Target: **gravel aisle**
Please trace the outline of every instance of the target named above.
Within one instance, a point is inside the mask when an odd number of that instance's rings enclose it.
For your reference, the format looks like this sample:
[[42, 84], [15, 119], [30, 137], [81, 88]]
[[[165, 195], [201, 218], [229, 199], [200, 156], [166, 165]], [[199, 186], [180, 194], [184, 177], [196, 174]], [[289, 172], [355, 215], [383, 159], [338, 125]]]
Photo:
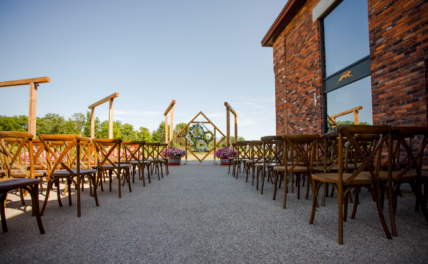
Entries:
[[[190, 164], [170, 168], [171, 173], [159, 181], [154, 176], [145, 188], [137, 178], [132, 187], [132, 194], [126, 188], [122, 189], [122, 199], [117, 197], [117, 181], [113, 182], [113, 191], [98, 192], [100, 206], [96, 207], [87, 188], [82, 195], [82, 217], [77, 219], [75, 194], [72, 207], [68, 206], [68, 197], [62, 197], [63, 207], [58, 206], [55, 191], [52, 195], [42, 219], [47, 234], [40, 235], [35, 218], [31, 218], [30, 207], [21, 207], [18, 196], [10, 193], [6, 210], [9, 232], [0, 234], [0, 263], [29, 263], [33, 262], [64, 263], [236, 263], [296, 262], [335, 263], [346, 261], [355, 263], [384, 262], [428, 262], [428, 227], [421, 212], [414, 212], [414, 198], [407, 187], [403, 188], [403, 196], [399, 201], [396, 218], [399, 236], [391, 240], [386, 239], [377, 216], [375, 205], [367, 191], [362, 191], [356, 219], [344, 222], [344, 245], [337, 244], [337, 206], [335, 198], [327, 198], [326, 206], [317, 209], [314, 225], [310, 225], [311, 200], [304, 200], [305, 188], [301, 199], [297, 200], [296, 194], [288, 194], [286, 210], [282, 209], [283, 188], [279, 189], [277, 200], [272, 201], [273, 187], [270, 183], [265, 184], [265, 194], [261, 195], [250, 182], [246, 183], [242, 173], [237, 181], [227, 171], [227, 167], [205, 163], [190, 162]], [[388, 219], [388, 209], [384, 214]]]

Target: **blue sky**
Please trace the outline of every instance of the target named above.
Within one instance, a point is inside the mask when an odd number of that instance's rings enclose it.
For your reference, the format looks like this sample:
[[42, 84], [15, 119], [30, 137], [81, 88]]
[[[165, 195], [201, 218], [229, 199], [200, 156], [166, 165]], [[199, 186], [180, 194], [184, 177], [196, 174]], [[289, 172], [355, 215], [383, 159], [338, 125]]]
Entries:
[[[131, 124], [136, 128], [143, 126], [153, 130], [164, 120], [163, 113], [172, 99], [176, 100], [174, 123], [189, 121], [201, 110], [226, 134], [226, 122], [224, 102], [229, 102], [239, 115], [239, 135], [247, 139], [258, 139], [262, 136], [275, 134], [275, 102], [272, 48], [261, 48], [261, 40], [287, 1], [283, 0], [211, 1], [77, 1], [10, 1], [0, 0], [0, 81], [49, 76], [52, 82], [39, 86], [37, 116], [43, 116], [47, 113], [58, 113], [67, 118], [74, 113], [87, 111], [89, 105], [115, 92], [120, 94], [114, 104], [114, 119]], [[28, 86], [0, 88], [0, 115], [28, 115]], [[107, 119], [108, 103], [96, 108], [96, 116], [103, 120]]]

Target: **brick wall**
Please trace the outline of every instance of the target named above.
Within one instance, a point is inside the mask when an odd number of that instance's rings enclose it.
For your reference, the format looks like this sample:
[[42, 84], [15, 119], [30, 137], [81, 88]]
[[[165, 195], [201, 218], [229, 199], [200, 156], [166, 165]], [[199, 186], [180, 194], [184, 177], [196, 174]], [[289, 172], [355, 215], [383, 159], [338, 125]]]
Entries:
[[[275, 77], [276, 115], [276, 132], [278, 136], [285, 133], [308, 134], [322, 134], [322, 84], [321, 59], [319, 26], [319, 22], [312, 22], [312, 10], [319, 0], [308, 0], [276, 40], [273, 44], [274, 67]], [[317, 102], [316, 107], [314, 104], [314, 94], [315, 92]]]
[[370, 50], [372, 85], [373, 117], [374, 124], [407, 125], [414, 125], [427, 126], [427, 74], [428, 44], [428, 1], [415, 0], [397, 1], [388, 0], [384, 1], [374, 0], [368, 0], [370, 43]]

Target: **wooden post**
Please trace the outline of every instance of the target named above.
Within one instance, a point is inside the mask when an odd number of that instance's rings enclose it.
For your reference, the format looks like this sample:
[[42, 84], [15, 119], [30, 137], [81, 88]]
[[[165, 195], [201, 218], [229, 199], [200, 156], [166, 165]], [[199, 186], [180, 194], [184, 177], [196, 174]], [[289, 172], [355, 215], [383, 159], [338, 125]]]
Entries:
[[30, 85], [30, 94], [29, 109], [28, 128], [28, 133], [32, 134], [32, 135], [36, 136], [36, 121], [37, 101], [37, 83], [31, 82]]
[[174, 106], [172, 106], [170, 113], [170, 124], [171, 122], [170, 127], [170, 147], [174, 146], [173, 145], [173, 127], [174, 129], [173, 125], [174, 111]]
[[109, 110], [109, 122], [108, 137], [109, 139], [113, 139], [113, 105], [114, 99], [112, 99], [114, 98], [110, 99]]
[[226, 111], [227, 127], [227, 146], [230, 147], [230, 110], [227, 106]]
[[355, 125], [359, 125], [359, 119], [357, 110], [355, 110], [354, 112], [353, 110], [354, 117], [354, 121]]
[[235, 119], [234, 117], [235, 125], [235, 142], [239, 141], [238, 140], [238, 123], [237, 118], [239, 118], [235, 115], [234, 114]]
[[95, 138], [95, 108], [94, 106], [91, 110], [91, 137], [92, 139]]
[[216, 164], [216, 158], [215, 154], [216, 148], [216, 130], [218, 129], [214, 128], [214, 153], [213, 164]]
[[[185, 163], [187, 166], [188, 155], [187, 157], [187, 152], [186, 150], [185, 159]], [[185, 137], [185, 148], [187, 148], [187, 144], [188, 142], [187, 137]], [[185, 132], [186, 136], [188, 133], [188, 129], [186, 126], [186, 134]]]
[[169, 116], [165, 115], [165, 143], [168, 144], [168, 117]]

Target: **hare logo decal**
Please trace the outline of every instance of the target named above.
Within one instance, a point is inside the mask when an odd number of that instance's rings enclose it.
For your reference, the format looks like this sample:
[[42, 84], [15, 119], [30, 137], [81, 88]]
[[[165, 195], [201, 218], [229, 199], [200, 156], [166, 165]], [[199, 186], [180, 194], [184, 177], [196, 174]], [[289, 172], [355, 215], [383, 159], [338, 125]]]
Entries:
[[337, 83], [338, 84], [344, 79], [349, 77], [353, 77], [353, 75], [351, 75], [351, 71], [347, 71], [343, 73], [339, 79]]

